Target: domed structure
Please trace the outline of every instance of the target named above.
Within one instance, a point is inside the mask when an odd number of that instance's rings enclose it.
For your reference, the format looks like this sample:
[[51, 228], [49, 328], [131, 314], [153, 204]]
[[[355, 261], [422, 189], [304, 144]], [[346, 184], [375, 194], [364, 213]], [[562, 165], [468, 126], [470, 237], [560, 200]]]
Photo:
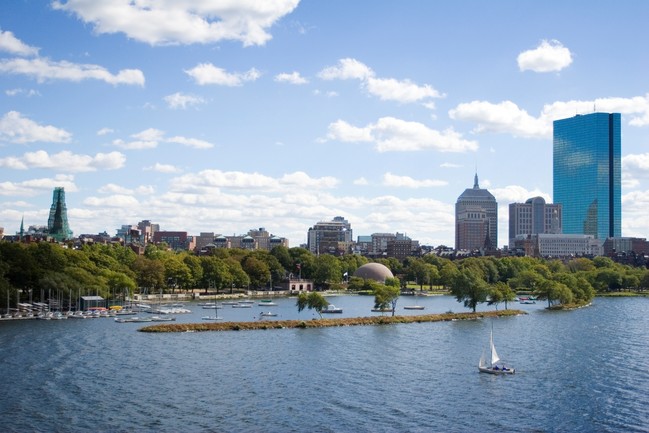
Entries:
[[368, 263], [361, 266], [354, 272], [354, 277], [359, 277], [365, 279], [369, 279], [384, 283], [387, 278], [394, 278], [394, 276], [389, 268], [382, 264], [378, 263]]

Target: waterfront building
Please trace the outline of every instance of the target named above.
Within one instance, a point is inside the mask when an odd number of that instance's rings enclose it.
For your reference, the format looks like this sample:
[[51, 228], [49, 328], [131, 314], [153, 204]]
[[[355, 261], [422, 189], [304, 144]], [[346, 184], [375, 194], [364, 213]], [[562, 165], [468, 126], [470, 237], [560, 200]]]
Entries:
[[589, 257], [600, 256], [603, 252], [600, 242], [593, 235], [569, 234], [532, 234], [528, 235], [518, 235], [514, 240], [514, 248], [518, 251], [523, 252], [525, 256], [552, 258], [561, 258], [581, 256]]
[[67, 216], [67, 211], [65, 199], [65, 192], [63, 187], [56, 187], [53, 192], [53, 198], [48, 220], [48, 224], [47, 229], [48, 235], [57, 241], [72, 239], [73, 232], [69, 227]]
[[468, 188], [459, 196], [455, 206], [455, 250], [474, 250], [487, 251], [496, 249], [498, 240], [498, 206], [495, 197], [486, 189], [481, 189], [478, 182], [478, 176], [476, 172], [473, 188]]
[[153, 235], [155, 232], [161, 230], [159, 224], [154, 224], [149, 220], [143, 220], [138, 223], [137, 226], [140, 231], [141, 237], [141, 242], [145, 245], [151, 242], [153, 238]]
[[319, 222], [309, 229], [307, 235], [307, 248], [314, 254], [335, 254], [348, 252], [353, 243], [352, 236], [352, 229], [350, 223], [341, 216], [336, 216], [330, 221], [323, 221]]
[[156, 231], [153, 236], [153, 242], [156, 244], [166, 243], [170, 249], [175, 250], [189, 250], [193, 249], [194, 245], [194, 241], [193, 236], [188, 236], [187, 231]]
[[554, 121], [553, 126], [553, 201], [562, 205], [562, 228], [564, 234], [582, 234], [595, 236], [602, 243], [607, 237], [621, 237], [621, 118], [619, 113], [592, 113]]
[[562, 206], [559, 204], [547, 204], [541, 196], [528, 199], [525, 203], [511, 203], [509, 206], [509, 248], [513, 249], [514, 240], [517, 236], [529, 234], [558, 234], [562, 233]]
[[624, 237], [619, 237], [617, 238], [608, 238], [604, 241], [603, 250], [604, 255], [611, 256], [622, 253], [649, 254], [649, 243], [646, 238]]

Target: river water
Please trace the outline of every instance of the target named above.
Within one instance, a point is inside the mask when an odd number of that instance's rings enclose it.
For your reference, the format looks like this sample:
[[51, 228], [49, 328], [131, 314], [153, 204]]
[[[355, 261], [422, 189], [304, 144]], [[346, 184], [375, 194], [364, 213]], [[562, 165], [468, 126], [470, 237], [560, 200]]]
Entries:
[[[551, 312], [544, 309], [545, 304], [509, 306], [526, 310], [526, 315], [488, 320], [332, 328], [154, 334], [137, 332], [142, 323], [116, 323], [111, 319], [62, 320], [58, 321], [22, 320], [0, 322], [0, 430], [6, 432], [499, 432], [649, 432], [649, 298], [596, 298], [591, 307], [569, 312]], [[516, 368], [516, 374], [507, 377], [478, 374], [477, 363], [492, 326], [499, 355]], [[398, 312], [416, 314], [466, 310], [452, 298], [400, 298]], [[329, 300], [345, 310], [342, 316], [370, 315], [371, 297], [334, 297]], [[279, 299], [275, 308], [279, 319], [312, 318], [312, 311], [297, 312], [294, 299]], [[262, 307], [217, 310], [225, 320], [257, 320]], [[214, 312], [192, 304], [192, 314], [178, 316], [178, 322], [195, 322]], [[415, 303], [426, 306], [426, 311], [404, 311], [403, 306]]]

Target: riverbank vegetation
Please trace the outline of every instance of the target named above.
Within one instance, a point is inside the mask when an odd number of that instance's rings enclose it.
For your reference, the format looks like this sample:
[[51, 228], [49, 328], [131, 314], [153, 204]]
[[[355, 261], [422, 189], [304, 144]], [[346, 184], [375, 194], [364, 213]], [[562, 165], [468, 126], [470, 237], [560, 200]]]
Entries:
[[353, 277], [355, 270], [371, 260], [355, 253], [336, 256], [325, 254], [315, 255], [303, 248], [275, 247], [272, 251], [217, 248], [209, 255], [201, 256], [185, 251], [171, 251], [163, 245], [148, 245], [141, 256], [121, 245], [86, 244], [77, 248], [44, 242], [32, 243], [13, 243], [0, 241], [0, 305], [17, 303], [28, 299], [42, 302], [53, 298], [65, 300], [87, 295], [96, 295], [115, 302], [135, 293], [147, 294], [193, 292], [220, 294], [274, 289], [289, 277], [312, 280], [315, 289], [375, 295], [375, 304], [389, 307], [396, 299], [394, 285], [398, 283], [401, 294], [424, 291], [451, 294], [472, 311], [483, 302], [505, 310], [517, 295], [528, 294], [548, 302], [548, 306], [588, 304], [596, 294], [643, 293], [649, 288], [649, 271], [645, 268], [620, 264], [606, 257], [568, 259], [564, 260], [523, 257], [471, 257], [454, 260], [431, 253], [420, 257], [373, 259], [391, 270], [396, 279], [382, 284]]
[[517, 310], [503, 310], [501, 311], [491, 311], [476, 313], [452, 313], [406, 316], [385, 316], [330, 319], [296, 320], [268, 321], [243, 322], [193, 323], [182, 324], [178, 323], [147, 326], [139, 329], [139, 331], [152, 333], [161, 332], [190, 332], [258, 330], [296, 328], [314, 328], [371, 325], [383, 325], [409, 323], [418, 323], [463, 320], [475, 320], [483, 318], [513, 316], [527, 313]]

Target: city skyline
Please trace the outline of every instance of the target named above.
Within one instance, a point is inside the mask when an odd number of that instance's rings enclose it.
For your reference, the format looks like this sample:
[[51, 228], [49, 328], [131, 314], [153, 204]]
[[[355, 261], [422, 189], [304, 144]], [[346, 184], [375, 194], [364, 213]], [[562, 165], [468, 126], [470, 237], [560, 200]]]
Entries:
[[8, 2], [0, 19], [0, 224], [8, 235], [18, 231], [23, 217], [26, 225], [46, 225], [54, 187], [65, 187], [69, 225], [75, 233], [115, 232], [121, 225], [149, 219], [172, 231], [237, 233], [260, 226], [289, 239], [292, 245], [306, 244], [308, 227], [342, 214], [358, 233], [402, 232], [426, 245], [454, 245], [454, 203], [478, 172], [481, 186], [494, 195], [498, 204], [498, 247], [508, 244], [508, 205], [537, 196], [552, 204], [552, 121], [595, 112], [621, 112], [621, 236], [649, 237], [649, 221], [643, 218], [649, 208], [649, 89], [644, 76], [649, 60], [637, 54], [649, 36], [644, 19], [649, 13], [649, 3], [592, 1], [588, 6], [552, 1], [539, 4], [460, 2], [312, 2], [280, 0], [259, 5], [243, 0], [229, 9], [217, 0], [200, 4], [183, 0], [142, 9], [137, 3], [62, 1]]

